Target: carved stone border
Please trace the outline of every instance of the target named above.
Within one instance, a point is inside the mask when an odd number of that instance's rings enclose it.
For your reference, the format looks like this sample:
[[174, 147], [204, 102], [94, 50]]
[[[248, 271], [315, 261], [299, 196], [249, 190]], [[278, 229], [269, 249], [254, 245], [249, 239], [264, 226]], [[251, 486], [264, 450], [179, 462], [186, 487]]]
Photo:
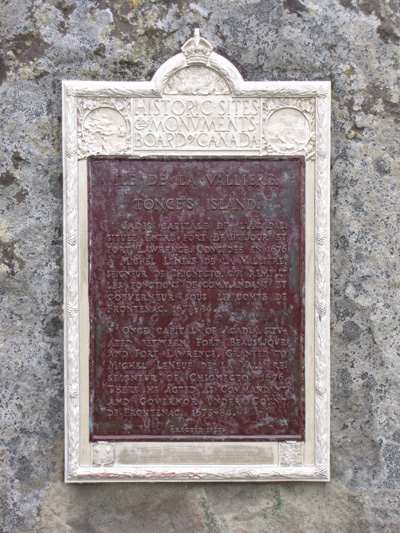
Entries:
[[[329, 312], [330, 292], [329, 208], [330, 114], [330, 82], [245, 82], [237, 70], [229, 61], [212, 51], [212, 46], [197, 33], [183, 46], [182, 52], [163, 63], [150, 82], [113, 82], [63, 81], [63, 155], [64, 177], [64, 234], [65, 388], [65, 414], [66, 424], [65, 469], [67, 482], [126, 481], [329, 481], [329, 437], [330, 431], [329, 408], [330, 395], [329, 378], [330, 316]], [[129, 116], [134, 98], [162, 98], [164, 91], [169, 95], [184, 90], [169, 83], [173, 76], [191, 67], [212, 71], [211, 80], [219, 76], [229, 88], [232, 98], [257, 98], [264, 103], [261, 119], [260, 156], [271, 153], [275, 155], [302, 154], [314, 165], [314, 196], [315, 200], [314, 249], [314, 361], [315, 373], [312, 377], [314, 390], [314, 451], [312, 464], [303, 465], [304, 445], [290, 442], [280, 444], [278, 464], [268, 465], [252, 464], [249, 456], [249, 465], [237, 464], [182, 465], [178, 464], [120, 465], [115, 464], [115, 447], [113, 443], [98, 443], [91, 447], [91, 460], [83, 463], [81, 455], [82, 443], [87, 437], [81, 426], [82, 397], [80, 375], [80, 321], [83, 311], [79, 296], [79, 268], [78, 209], [79, 200], [78, 173], [78, 160], [93, 153], [82, 135], [83, 120], [91, 110], [101, 107], [109, 108], [122, 115], [127, 125], [124, 143], [113, 145], [117, 153], [133, 154], [132, 125]], [[264, 124], [275, 109], [291, 108], [304, 115], [310, 127], [310, 138], [304, 146], [282, 152], [270, 145], [265, 137]], [[213, 94], [227, 93], [221, 84], [216, 84]], [[210, 150], [209, 155], [218, 156], [218, 151]], [[181, 82], [184, 76], [178, 75], [173, 78]]]

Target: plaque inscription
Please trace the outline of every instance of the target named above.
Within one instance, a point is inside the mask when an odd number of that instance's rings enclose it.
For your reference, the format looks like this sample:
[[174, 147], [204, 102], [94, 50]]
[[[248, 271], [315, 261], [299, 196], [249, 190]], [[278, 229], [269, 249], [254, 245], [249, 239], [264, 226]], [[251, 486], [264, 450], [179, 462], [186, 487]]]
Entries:
[[165, 158], [143, 159], [98, 156], [88, 158], [89, 184], [89, 210], [90, 418], [90, 440], [300, 440], [304, 438], [304, 197], [305, 162], [303, 157], [257, 158]]

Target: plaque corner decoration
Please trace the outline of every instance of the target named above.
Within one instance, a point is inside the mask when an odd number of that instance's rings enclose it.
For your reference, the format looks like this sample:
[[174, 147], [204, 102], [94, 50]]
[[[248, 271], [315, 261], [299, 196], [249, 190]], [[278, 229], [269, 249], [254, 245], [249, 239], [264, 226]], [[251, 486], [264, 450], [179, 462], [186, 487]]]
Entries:
[[163, 63], [150, 81], [125, 82], [93, 81], [63, 81], [65, 396], [65, 482], [228, 481], [329, 481], [330, 258], [329, 254], [330, 82], [312, 81], [290, 82], [244, 81], [235, 66], [215, 51], [197, 29], [178, 54]]

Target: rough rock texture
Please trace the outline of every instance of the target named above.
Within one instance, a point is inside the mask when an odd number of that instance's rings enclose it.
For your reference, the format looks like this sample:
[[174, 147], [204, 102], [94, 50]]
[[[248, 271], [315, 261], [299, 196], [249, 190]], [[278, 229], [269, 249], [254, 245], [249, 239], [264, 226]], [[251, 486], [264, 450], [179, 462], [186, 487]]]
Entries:
[[[1, 216], [0, 220], [1, 366], [2, 439], [0, 445], [1, 491], [1, 532], [48, 532], [105, 533], [117, 531], [159, 532], [286, 532], [396, 532], [400, 530], [400, 426], [399, 230], [399, 140], [400, 136], [399, 73], [400, 10], [399, 0], [193, 0], [0, 0], [1, 55], [0, 60], [0, 91], [2, 156], [0, 170]], [[247, 80], [275, 80], [330, 79], [333, 83], [332, 180], [332, 482], [328, 484], [285, 483], [269, 484], [127, 484], [63, 485], [62, 215], [61, 138], [61, 79], [145, 80], [192, 35], [197, 26], [218, 52], [232, 61]]]

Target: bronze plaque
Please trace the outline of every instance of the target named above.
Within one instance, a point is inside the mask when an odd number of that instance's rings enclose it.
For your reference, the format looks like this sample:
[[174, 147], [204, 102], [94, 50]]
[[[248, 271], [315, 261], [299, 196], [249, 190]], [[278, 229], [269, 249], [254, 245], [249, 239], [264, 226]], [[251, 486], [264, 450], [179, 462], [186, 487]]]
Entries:
[[304, 197], [305, 162], [303, 157], [257, 158], [168, 158], [138, 159], [125, 157], [100, 156], [88, 158], [89, 184], [89, 296], [90, 318], [90, 440], [295, 440], [304, 438]]

